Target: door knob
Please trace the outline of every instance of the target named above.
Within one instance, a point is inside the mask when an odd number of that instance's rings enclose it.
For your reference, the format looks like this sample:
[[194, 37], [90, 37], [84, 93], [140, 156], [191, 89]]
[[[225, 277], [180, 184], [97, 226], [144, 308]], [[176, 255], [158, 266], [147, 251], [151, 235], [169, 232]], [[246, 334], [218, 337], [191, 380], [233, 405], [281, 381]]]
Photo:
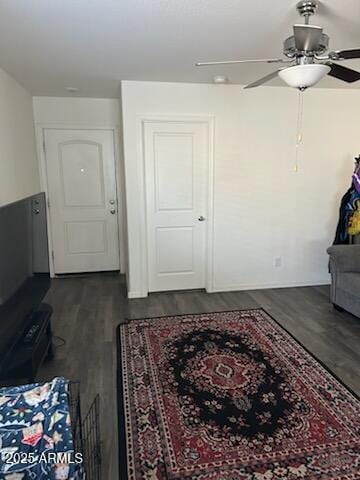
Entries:
[[116, 210], [115, 209], [111, 209], [110, 212], [111, 214], [115, 214], [116, 212]]
[[201, 215], [201, 216], [198, 217], [198, 221], [203, 222], [201, 221], [205, 221], [205, 217]]
[[113, 200], [109, 200], [109, 202], [112, 206], [113, 205], [115, 204], [115, 200], [111, 199]]

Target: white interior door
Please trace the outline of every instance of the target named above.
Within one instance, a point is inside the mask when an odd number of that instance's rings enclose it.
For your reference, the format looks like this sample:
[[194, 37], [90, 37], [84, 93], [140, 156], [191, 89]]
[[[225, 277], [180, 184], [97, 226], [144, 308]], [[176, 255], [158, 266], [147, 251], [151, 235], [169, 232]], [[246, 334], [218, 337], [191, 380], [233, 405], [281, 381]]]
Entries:
[[206, 123], [184, 122], [154, 122], [144, 122], [144, 149], [147, 207], [149, 291], [158, 291], [201, 288], [205, 288], [206, 266], [207, 170], [208, 166], [208, 127]]
[[50, 203], [50, 212], [55, 274], [115, 270], [119, 270], [119, 244], [114, 145], [113, 130], [83, 130], [45, 129], [44, 134], [48, 186]]

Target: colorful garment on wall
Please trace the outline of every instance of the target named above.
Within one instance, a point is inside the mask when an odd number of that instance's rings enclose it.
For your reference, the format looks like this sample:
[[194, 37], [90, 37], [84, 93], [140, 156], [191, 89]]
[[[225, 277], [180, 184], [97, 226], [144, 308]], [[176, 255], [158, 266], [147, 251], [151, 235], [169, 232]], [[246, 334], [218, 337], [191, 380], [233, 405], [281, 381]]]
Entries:
[[343, 237], [344, 239], [348, 239], [349, 235], [355, 235], [355, 233], [351, 230], [352, 220], [357, 211], [358, 205], [358, 203], [360, 199], [360, 194], [355, 190], [353, 190], [347, 203], [345, 207], [345, 222], [344, 226]]
[[355, 205], [356, 207], [351, 215], [349, 219], [348, 230], [349, 235], [354, 236], [359, 235], [360, 233], [360, 198], [355, 199]]
[[0, 388], [0, 480], [78, 480], [83, 479], [81, 454], [74, 452], [69, 406], [68, 381], [63, 378], [55, 378], [51, 382], [13, 387]]
[[354, 174], [353, 175], [353, 184], [357, 192], [360, 194], [360, 160], [356, 159], [357, 163]]
[[352, 187], [348, 189], [348, 190], [343, 197], [341, 201], [339, 212], [339, 219], [337, 227], [334, 241], [334, 245], [343, 244], [349, 244], [349, 237], [347, 229], [349, 212], [348, 207], [353, 191]]
[[[339, 211], [339, 220], [334, 241], [334, 245], [341, 244], [350, 244], [350, 236], [357, 234], [353, 228], [354, 224], [354, 215], [358, 209], [358, 202], [360, 199], [360, 157], [355, 159], [355, 171], [352, 178], [353, 180], [351, 186], [342, 198]], [[356, 217], [355, 219], [355, 223], [357, 226]]]

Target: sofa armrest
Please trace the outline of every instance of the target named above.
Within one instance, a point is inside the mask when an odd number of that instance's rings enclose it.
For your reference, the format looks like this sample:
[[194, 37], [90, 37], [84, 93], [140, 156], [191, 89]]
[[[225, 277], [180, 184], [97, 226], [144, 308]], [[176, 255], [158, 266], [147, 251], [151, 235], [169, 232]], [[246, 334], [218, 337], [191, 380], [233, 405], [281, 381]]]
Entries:
[[360, 245], [333, 245], [327, 249], [327, 253], [330, 255], [330, 268], [331, 272], [335, 268], [336, 271], [341, 272], [360, 272]]

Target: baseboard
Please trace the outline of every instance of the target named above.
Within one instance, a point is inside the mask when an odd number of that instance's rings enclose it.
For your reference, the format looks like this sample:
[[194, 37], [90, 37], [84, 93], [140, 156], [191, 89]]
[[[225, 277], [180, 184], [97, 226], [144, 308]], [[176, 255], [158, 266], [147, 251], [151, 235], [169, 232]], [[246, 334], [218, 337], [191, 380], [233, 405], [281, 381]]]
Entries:
[[301, 287], [319, 286], [326, 285], [330, 285], [330, 281], [321, 280], [316, 282], [291, 282], [275, 284], [274, 283], [254, 284], [236, 284], [221, 286], [215, 286], [211, 289], [207, 289], [208, 294], [209, 293], [223, 292], [232, 291], [257, 290], [266, 289], [282, 288]]
[[[320, 280], [315, 282], [311, 281], [312, 282], [306, 281], [281, 283], [277, 284], [276, 283], [252, 284], [234, 284], [222, 286], [214, 286], [211, 288], [206, 288], [207, 293], [227, 292], [234, 291], [255, 290], [270, 289], [281, 288], [302, 287], [321, 286], [325, 285], [329, 285], [332, 283], [328, 280]], [[133, 291], [129, 291], [127, 295], [129, 299], [145, 298], [149, 295], [144, 292]]]
[[141, 298], [145, 298], [149, 295], [146, 293], [134, 291], [129, 291], [127, 295], [127, 297], [130, 299]]

